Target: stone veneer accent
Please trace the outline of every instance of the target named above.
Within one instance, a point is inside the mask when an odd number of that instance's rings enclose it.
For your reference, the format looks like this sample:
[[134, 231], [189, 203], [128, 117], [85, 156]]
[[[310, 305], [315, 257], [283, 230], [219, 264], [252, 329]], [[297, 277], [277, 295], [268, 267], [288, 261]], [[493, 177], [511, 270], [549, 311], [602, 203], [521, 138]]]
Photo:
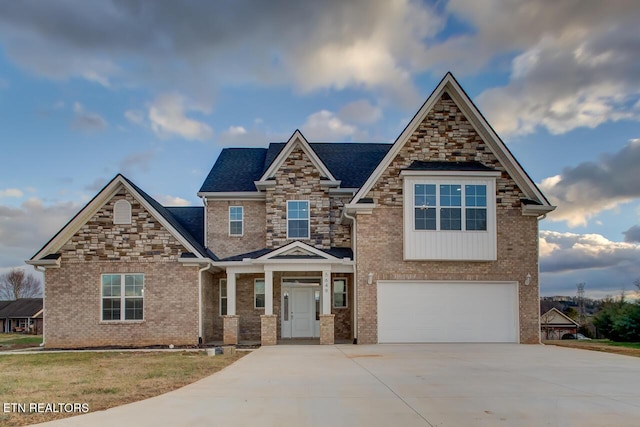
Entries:
[[331, 314], [324, 315], [320, 315], [320, 345], [330, 345], [334, 344], [334, 321], [335, 315]]
[[[367, 273], [373, 272], [376, 280], [440, 280], [483, 281], [519, 281], [520, 339], [522, 343], [539, 343], [538, 254], [538, 218], [521, 215], [520, 200], [524, 195], [476, 132], [449, 96], [445, 94], [437, 103], [376, 183], [367, 196], [373, 198], [379, 205], [371, 215], [360, 214], [357, 218], [358, 290], [358, 343], [377, 343], [377, 289], [375, 285], [367, 285]], [[497, 261], [485, 262], [447, 261], [403, 261], [403, 230], [402, 223], [403, 211], [402, 182], [400, 171], [410, 165], [413, 160], [468, 161], [473, 160], [502, 171], [502, 176], [497, 179]], [[527, 286], [522, 285], [527, 273], [532, 275], [531, 285]]]
[[329, 249], [331, 245], [331, 205], [327, 187], [320, 187], [321, 176], [319, 171], [314, 165], [298, 143], [289, 156], [275, 173], [276, 186], [266, 189], [266, 248], [276, 248], [293, 241], [287, 238], [287, 217], [286, 206], [288, 200], [308, 200], [310, 209], [310, 238], [302, 241], [320, 249]]
[[[220, 259], [265, 248], [266, 234], [265, 226], [266, 220], [265, 201], [249, 201], [245, 200], [227, 201], [209, 200], [206, 207], [207, 213], [207, 244]], [[229, 236], [229, 206], [243, 206], [244, 215], [243, 236]]]
[[277, 315], [261, 315], [261, 346], [276, 345], [277, 343]]
[[[122, 186], [111, 199], [64, 244], [60, 251], [62, 255], [62, 262], [105, 261], [140, 261], [147, 262], [153, 260], [158, 261], [177, 260], [186, 249]], [[113, 224], [113, 208], [115, 203], [123, 198], [131, 204], [131, 224]]]
[[239, 340], [238, 338], [239, 326], [239, 315], [224, 315], [223, 318], [223, 343], [226, 345], [233, 345], [238, 344]]

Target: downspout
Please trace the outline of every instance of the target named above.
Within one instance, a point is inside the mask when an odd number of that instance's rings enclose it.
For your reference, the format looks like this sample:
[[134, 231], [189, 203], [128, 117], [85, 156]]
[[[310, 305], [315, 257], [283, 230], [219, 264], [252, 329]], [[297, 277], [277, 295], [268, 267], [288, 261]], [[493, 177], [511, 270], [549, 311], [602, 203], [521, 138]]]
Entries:
[[[540, 254], [539, 237], [538, 238], [538, 251], [537, 256], [538, 254], [537, 267], [537, 274], [538, 296], [538, 300], [540, 297], [540, 265], [539, 258]], [[547, 215], [548, 214], [542, 214], [544, 215], [537, 217], [538, 223], [538, 234], [539, 232], [539, 222], [545, 219]], [[541, 315], [540, 311], [538, 311], [538, 331], [541, 331], [541, 321], [540, 317]], [[541, 342], [542, 337], [540, 335], [540, 342], [538, 343], [542, 343]], [[538, 303], [538, 307], [540, 306]]]
[[[46, 321], [46, 310], [45, 305], [46, 297], [46, 276], [45, 271], [46, 273], [46, 268], [38, 266], [34, 266], [34, 269], [43, 273], [43, 312], [42, 339], [42, 343], [40, 344], [41, 348], [45, 346], [45, 333], [46, 329], [45, 325]], [[42, 268], [42, 270], [39, 269]]]
[[352, 246], [354, 266], [354, 283], [353, 288], [354, 296], [353, 307], [354, 311], [353, 322], [354, 337], [353, 344], [357, 344], [357, 340], [358, 330], [357, 328], [358, 324], [358, 316], [357, 291], [357, 287], [358, 283], [357, 278], [357, 263], [356, 259], [357, 247], [356, 216], [351, 216], [347, 213], [347, 209], [345, 208], [342, 214], [347, 218], [353, 220], [352, 233]]
[[198, 274], [198, 329], [199, 333], [198, 344], [200, 347], [203, 343], [203, 331], [202, 308], [202, 275], [204, 271], [209, 269], [208, 263], [204, 268], [199, 269]]

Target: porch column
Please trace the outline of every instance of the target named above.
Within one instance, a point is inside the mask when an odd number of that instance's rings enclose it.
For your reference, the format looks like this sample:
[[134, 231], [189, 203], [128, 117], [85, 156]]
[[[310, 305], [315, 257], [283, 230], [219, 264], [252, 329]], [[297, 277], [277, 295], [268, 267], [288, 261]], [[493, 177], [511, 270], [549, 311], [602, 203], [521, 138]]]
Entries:
[[236, 315], [236, 273], [227, 271], [227, 315], [223, 316], [223, 343], [226, 345], [233, 345], [238, 344], [239, 326], [239, 316]]
[[335, 327], [334, 326], [334, 316], [331, 312], [331, 273], [330, 269], [322, 270], [322, 291], [323, 295], [322, 300], [322, 308], [320, 318], [320, 344], [325, 344], [329, 345], [334, 344]]
[[265, 273], [265, 315], [273, 315], [273, 272], [270, 270], [266, 270]]
[[265, 284], [265, 313], [261, 317], [261, 345], [264, 346], [277, 344], [277, 321], [276, 317], [273, 313], [273, 270], [265, 270], [264, 274]]

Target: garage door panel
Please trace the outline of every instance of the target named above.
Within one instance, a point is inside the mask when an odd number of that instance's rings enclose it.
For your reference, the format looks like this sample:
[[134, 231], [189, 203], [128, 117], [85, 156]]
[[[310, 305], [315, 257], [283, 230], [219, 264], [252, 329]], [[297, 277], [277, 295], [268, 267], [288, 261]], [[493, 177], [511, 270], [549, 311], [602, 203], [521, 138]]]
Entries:
[[441, 282], [378, 282], [378, 340], [382, 343], [422, 342], [518, 342], [517, 286], [515, 283]]

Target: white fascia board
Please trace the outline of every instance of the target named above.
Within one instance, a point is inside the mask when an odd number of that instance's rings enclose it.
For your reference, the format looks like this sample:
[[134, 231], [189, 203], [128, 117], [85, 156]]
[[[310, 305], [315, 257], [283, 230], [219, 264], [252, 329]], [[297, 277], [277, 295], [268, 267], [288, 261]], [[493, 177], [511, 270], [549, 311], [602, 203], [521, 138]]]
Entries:
[[374, 203], [350, 203], [344, 205], [344, 209], [347, 213], [368, 214], [372, 214], [373, 209], [375, 209], [378, 205]]
[[339, 187], [341, 183], [341, 181], [339, 180], [321, 180], [320, 182], [320, 186], [323, 187]]
[[491, 177], [501, 177], [501, 171], [446, 171], [424, 170], [404, 170], [400, 172], [400, 176], [413, 176], [417, 177], [424, 176], [436, 176], [459, 177], [484, 177], [482, 178]]
[[526, 216], [540, 216], [545, 215], [551, 212], [556, 209], [556, 206], [546, 205], [528, 205], [522, 204], [522, 214]]
[[248, 265], [242, 265], [247, 263], [235, 261], [237, 262], [228, 262], [218, 263], [217, 265], [223, 266], [228, 274], [235, 274], [258, 273], [264, 273], [264, 267], [260, 265], [256, 265], [252, 264]]
[[58, 258], [54, 260], [50, 259], [43, 260], [28, 260], [24, 262], [29, 265], [47, 268], [48, 267], [58, 268], [60, 267], [61, 257]]
[[257, 190], [256, 192], [200, 192], [196, 194], [206, 200], [266, 200], [266, 194]]
[[330, 188], [329, 190], [329, 194], [346, 194], [344, 195], [355, 194], [358, 190], [358, 188]]
[[276, 182], [275, 179], [268, 179], [270, 180], [260, 181], [254, 181], [254, 184], [258, 190], [264, 190], [268, 188], [272, 188], [276, 186]]
[[196, 266], [201, 267], [212, 264], [211, 263], [211, 261], [205, 258], [178, 258], [178, 263], [179, 263], [186, 266]]
[[270, 166], [261, 177], [259, 181], [263, 182], [269, 179], [291, 153], [296, 143], [299, 142], [304, 152], [310, 159], [316, 168], [320, 171], [322, 175], [332, 181], [337, 181], [326, 166], [320, 159], [311, 147], [306, 139], [299, 130], [296, 130], [289, 139], [282, 150], [274, 160]]

